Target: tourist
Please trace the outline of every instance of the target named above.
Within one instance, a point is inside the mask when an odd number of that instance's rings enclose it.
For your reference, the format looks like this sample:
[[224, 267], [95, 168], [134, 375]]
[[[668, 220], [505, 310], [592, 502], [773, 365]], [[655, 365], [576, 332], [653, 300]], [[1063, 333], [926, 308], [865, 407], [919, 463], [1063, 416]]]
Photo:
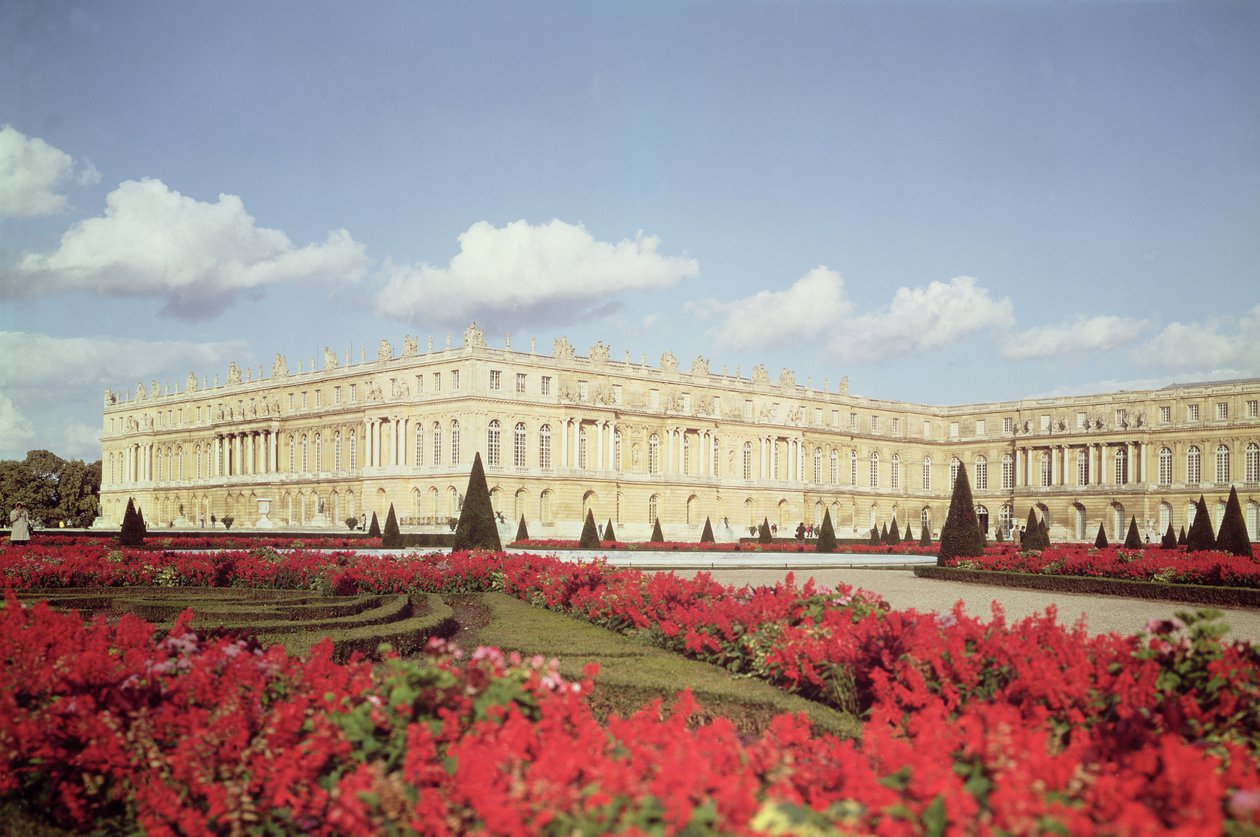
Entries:
[[10, 521], [11, 525], [10, 538], [11, 543], [17, 546], [26, 546], [30, 540], [30, 526], [29, 513], [23, 504], [19, 502], [14, 507], [10, 514]]
[[803, 544], [806, 532], [806, 528], [804, 523], [800, 521], [795, 533], [796, 542], [799, 544]]

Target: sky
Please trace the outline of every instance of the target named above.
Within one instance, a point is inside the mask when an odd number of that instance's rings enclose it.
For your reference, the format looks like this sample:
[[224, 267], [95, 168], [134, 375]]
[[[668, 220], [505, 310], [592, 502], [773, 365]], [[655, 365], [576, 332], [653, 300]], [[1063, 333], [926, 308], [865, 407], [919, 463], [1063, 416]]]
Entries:
[[103, 391], [226, 377], [228, 363], [269, 370], [277, 352], [308, 364], [328, 346], [342, 358], [412, 335], [439, 348], [476, 320], [490, 346], [550, 350], [564, 335], [582, 354], [602, 339], [614, 359], [707, 358], [713, 371], [792, 370], [798, 382], [835, 392], [843, 375], [856, 396], [945, 405], [1159, 387], [1170, 383], [1260, 376], [1260, 2], [1249, 0], [870, 0], [866, 2], [338, 2], [106, 3], [0, 0], [0, 459], [44, 447], [65, 458], [99, 459]]

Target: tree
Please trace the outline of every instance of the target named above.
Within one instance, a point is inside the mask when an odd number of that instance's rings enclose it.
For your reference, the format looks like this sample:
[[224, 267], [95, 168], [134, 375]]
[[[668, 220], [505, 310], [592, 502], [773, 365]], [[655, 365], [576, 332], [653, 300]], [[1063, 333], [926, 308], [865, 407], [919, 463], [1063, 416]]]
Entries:
[[908, 519], [906, 526], [905, 535], [904, 533], [903, 540], [905, 542], [912, 542], [914, 539], [911, 529], [911, 525]]
[[889, 528], [887, 522], [885, 522], [880, 531], [879, 538], [879, 542], [886, 545], [890, 543], [889, 536]]
[[382, 536], [382, 546], [386, 548], [402, 548], [402, 536], [396, 516], [394, 506], [391, 501], [388, 511], [386, 522]]
[[594, 520], [592, 511], [589, 508], [580, 537], [579, 543], [579, 547], [583, 549], [599, 549], [601, 545], [599, 534]]
[[965, 464], [959, 463], [957, 477], [955, 481], [949, 509], [940, 537], [938, 556], [938, 565], [943, 565], [950, 560], [959, 557], [973, 557], [983, 555], [984, 547]]
[[656, 543], [663, 543], [665, 540], [658, 517], [654, 522], [651, 538], [651, 542]]
[[1036, 515], [1034, 508], [1030, 507], [1025, 527], [1023, 540], [1020, 546], [1021, 551], [1040, 551], [1049, 547], [1049, 540], [1045, 529]]
[[1177, 542], [1178, 546], [1182, 546], [1183, 547], [1187, 545], [1187, 533], [1184, 524], [1180, 529]]
[[523, 514], [522, 513], [519, 523], [515, 539], [518, 542], [526, 541], [529, 540], [529, 534], [526, 526], [526, 522]]
[[369, 537], [380, 538], [382, 535], [377, 516], [375, 511], [373, 511], [371, 517], [369, 528], [367, 533]]
[[611, 519], [608, 518], [604, 532], [603, 540], [610, 542], [614, 542], [617, 540], [615, 531]]
[[881, 542], [881, 534], [878, 526], [872, 526], [870, 532], [870, 539], [869, 543], [872, 545], [879, 545]]
[[816, 552], [821, 553], [833, 553], [837, 547], [837, 543], [834, 528], [830, 516], [829, 509], [825, 509], [823, 518], [816, 544]]
[[1195, 516], [1187, 536], [1187, 551], [1192, 552], [1212, 550], [1216, 548], [1216, 540], [1204, 497], [1201, 495], [1197, 504]]
[[144, 545], [146, 530], [141, 516], [137, 510], [133, 498], [129, 498], [124, 514], [119, 537], [120, 545], [130, 547], [139, 547]]
[[760, 527], [758, 533], [758, 542], [762, 544], [769, 544], [773, 542], [773, 539], [768, 521], [768, 518], [763, 518], [763, 522]]
[[1100, 522], [1099, 528], [1094, 542], [1094, 546], [1099, 549], [1106, 548], [1109, 544], [1107, 537], [1106, 537], [1104, 525]]
[[895, 515], [889, 527], [888, 542], [891, 545], [896, 545], [900, 544], [902, 540], [899, 527], [895, 517]]
[[919, 546], [929, 546], [932, 544], [931, 531], [930, 525], [923, 525], [921, 530], [919, 542]]
[[452, 551], [477, 550], [502, 551], [501, 541], [479, 451], [475, 455], [459, 520], [456, 527]]
[[1126, 535], [1124, 543], [1124, 547], [1128, 549], [1141, 549], [1143, 545], [1136, 523], [1135, 516], [1131, 516], [1131, 520]]
[[705, 524], [700, 537], [700, 543], [714, 543], [715, 541], [710, 518], [706, 516]]
[[32, 520], [46, 527], [56, 527], [62, 522], [72, 526], [89, 526], [98, 512], [101, 475], [100, 460], [89, 464], [79, 460], [63, 460], [48, 450], [30, 450], [23, 460], [0, 460], [0, 508], [7, 512], [19, 501], [26, 506]]
[[1177, 537], [1170, 522], [1161, 540], [1161, 548], [1170, 549], [1177, 547]]
[[1216, 540], [1216, 548], [1221, 551], [1240, 556], [1252, 557], [1252, 550], [1235, 487], [1231, 487], [1225, 511]]

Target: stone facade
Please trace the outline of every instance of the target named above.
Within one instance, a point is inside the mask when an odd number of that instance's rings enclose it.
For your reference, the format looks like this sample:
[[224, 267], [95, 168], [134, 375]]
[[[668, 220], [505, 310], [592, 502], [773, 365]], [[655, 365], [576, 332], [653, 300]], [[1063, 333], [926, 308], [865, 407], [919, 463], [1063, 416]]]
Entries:
[[474, 323], [460, 346], [435, 349], [407, 336], [399, 354], [383, 339], [374, 357], [339, 358], [331, 351], [294, 369], [278, 354], [269, 376], [231, 364], [224, 383], [188, 379], [182, 390], [140, 384], [133, 393], [107, 391], [104, 403], [102, 525], [119, 526], [128, 497], [135, 497], [151, 529], [205, 527], [230, 515], [239, 527], [320, 528], [394, 506], [405, 529], [443, 531], [457, 515], [474, 453], [480, 451], [495, 505], [511, 530], [523, 515], [533, 537], [576, 537], [588, 509], [626, 540], [646, 539], [657, 516], [668, 539], [696, 540], [707, 516], [719, 538], [737, 538], [765, 518], [791, 533], [799, 521], [819, 523], [827, 507], [840, 535], [864, 534], [891, 521], [940, 531], [958, 462], [966, 464], [977, 504], [991, 531], [1012, 517], [1017, 528], [1033, 506], [1047, 517], [1055, 540], [1092, 540], [1101, 522], [1110, 540], [1122, 539], [1131, 515], [1156, 540], [1168, 524], [1188, 527], [1193, 504], [1202, 493], [1218, 524], [1230, 486], [1237, 487], [1251, 537], [1255, 540], [1260, 499], [1260, 379], [1171, 386], [1156, 390], [945, 407], [863, 398], [849, 393], [846, 379], [833, 391], [799, 384], [789, 369], [774, 378], [759, 364], [749, 377], [715, 371], [703, 356], [684, 364], [667, 352], [657, 366], [613, 359], [603, 342], [580, 354], [563, 336], [554, 341], [552, 356], [490, 347]]

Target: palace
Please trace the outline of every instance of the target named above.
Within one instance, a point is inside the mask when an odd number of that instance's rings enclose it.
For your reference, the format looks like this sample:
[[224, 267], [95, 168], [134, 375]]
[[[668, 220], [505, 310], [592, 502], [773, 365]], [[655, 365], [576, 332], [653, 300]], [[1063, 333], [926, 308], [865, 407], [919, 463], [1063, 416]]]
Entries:
[[657, 365], [614, 359], [601, 341], [582, 357], [564, 337], [554, 340], [552, 354], [489, 347], [475, 323], [465, 333], [462, 346], [422, 349], [407, 336], [399, 354], [383, 339], [374, 358], [341, 358], [327, 349], [321, 363], [292, 371], [278, 354], [268, 377], [230, 364], [225, 381], [201, 382], [191, 374], [183, 388], [138, 385], [134, 394], [105, 391], [100, 526], [118, 527], [128, 499], [134, 497], [151, 529], [211, 527], [230, 517], [236, 527], [305, 530], [346, 526], [345, 520], [394, 508], [405, 531], [443, 531], [458, 516], [474, 453], [480, 453], [505, 538], [510, 539], [523, 516], [532, 537], [576, 537], [589, 509], [600, 524], [610, 519], [622, 540], [646, 540], [657, 518], [668, 540], [696, 540], [708, 517], [719, 540], [745, 536], [765, 518], [792, 533], [799, 522], [820, 523], [827, 508], [840, 535], [862, 536], [889, 523], [940, 532], [959, 465], [966, 465], [979, 515], [989, 530], [1018, 528], [1032, 508], [1047, 521], [1054, 540], [1092, 540], [1101, 524], [1112, 541], [1123, 540], [1131, 516], [1151, 538], [1189, 524], [1202, 493], [1218, 527], [1230, 486], [1237, 487], [1250, 537], [1255, 540], [1260, 506], [1260, 379], [1173, 385], [1162, 389], [942, 407], [852, 396], [843, 378], [834, 392], [799, 384], [787, 369], [773, 381], [762, 365], [746, 376], [713, 371], [702, 356], [683, 369], [670, 352]]

